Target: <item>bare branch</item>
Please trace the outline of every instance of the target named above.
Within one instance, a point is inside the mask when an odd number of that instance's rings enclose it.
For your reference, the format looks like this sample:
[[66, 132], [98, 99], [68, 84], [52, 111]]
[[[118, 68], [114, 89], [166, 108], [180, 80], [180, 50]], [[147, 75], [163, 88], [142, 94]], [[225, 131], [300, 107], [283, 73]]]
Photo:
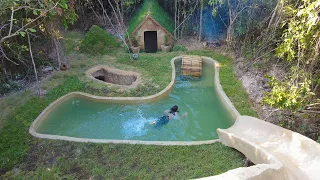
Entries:
[[234, 24], [234, 23], [237, 18], [242, 12], [243, 11], [247, 8], [251, 8], [253, 6], [246, 6], [242, 8], [235, 16], [234, 18], [233, 16], [232, 22], [231, 20], [230, 24]]
[[258, 57], [248, 65], [244, 71], [247, 72], [250, 67], [257, 62], [263, 57], [269, 54], [274, 51], [276, 51], [276, 49], [273, 49], [269, 51], [262, 55]]
[[40, 87], [39, 83], [38, 76], [34, 60], [32, 51], [32, 47], [31, 45], [29, 33], [27, 31], [27, 36], [29, 48], [30, 55], [32, 62], [35, 75], [36, 79], [36, 88], [38, 92], [36, 93], [40, 96], [41, 94]]
[[[97, 17], [97, 19], [100, 19], [98, 15], [94, 9], [93, 6], [92, 6], [91, 1], [88, 0], [86, 0], [88, 3], [91, 10], [93, 11], [94, 14]], [[105, 18], [103, 19], [106, 26], [106, 21]], [[103, 16], [104, 17], [104, 16]]]
[[1, 30], [10, 24], [5, 24], [0, 27], [0, 32], [3, 31]]
[[9, 37], [11, 34], [13, 22], [13, 20], [14, 12], [16, 11], [12, 10], [11, 16], [10, 20], [11, 18], [10, 23], [9, 35], [8, 33]]
[[[120, 34], [117, 29], [112, 22], [110, 18], [105, 9], [101, 0], [98, 0], [99, 3], [103, 11], [104, 16], [107, 17], [108, 20], [113, 28], [116, 32], [118, 34]], [[130, 51], [130, 49], [126, 42], [124, 38], [120, 35], [120, 38], [126, 47], [128, 51], [129, 53]], [[131, 59], [131, 56], [130, 57]]]
[[[16, 33], [11, 34], [9, 31], [9, 34], [1, 39], [0, 42], [0, 44], [5, 41], [5, 40], [18, 35], [19, 33], [20, 32], [24, 30], [25, 30], [25, 28], [36, 21], [40, 18], [44, 16], [40, 15], [34, 19], [21, 27], [21, 28], [16, 31], [14, 32]], [[46, 12], [48, 12], [53, 11], [51, 10], [55, 9], [58, 4], [58, 2], [53, 6], [55, 7], [53, 7]], [[11, 22], [12, 24], [12, 21]]]
[[320, 107], [320, 103], [315, 103], [307, 105], [307, 107], [310, 107], [319, 105]]
[[301, 110], [298, 112], [303, 113], [309, 113], [320, 114], [320, 111], [304, 110]]
[[199, 0], [197, 0], [196, 4], [193, 10], [183, 21], [183, 22], [182, 22], [178, 25], [174, 31], [175, 32], [183, 23], [190, 18], [190, 17], [194, 12], [199, 2]]
[[1, 46], [0, 47], [0, 51], [5, 59], [6, 59], [12, 63], [16, 65], [20, 65], [19, 64], [13, 61], [7, 57]]

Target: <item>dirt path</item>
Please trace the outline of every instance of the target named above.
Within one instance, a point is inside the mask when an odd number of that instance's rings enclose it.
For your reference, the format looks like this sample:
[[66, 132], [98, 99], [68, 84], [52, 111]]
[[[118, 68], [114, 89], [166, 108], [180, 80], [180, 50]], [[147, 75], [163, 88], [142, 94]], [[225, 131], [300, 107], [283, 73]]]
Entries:
[[260, 119], [286, 128], [302, 134], [314, 140], [320, 140], [319, 138], [320, 126], [317, 117], [309, 114], [297, 113], [293, 114], [287, 111], [282, 110], [274, 108], [268, 106], [263, 103], [263, 98], [266, 92], [270, 91], [271, 89], [268, 83], [270, 81], [264, 76], [269, 75], [274, 76], [281, 79], [287, 73], [281, 67], [274, 64], [269, 65], [264, 72], [261, 68], [252, 67], [248, 68], [248, 60], [241, 58], [234, 58], [234, 69], [237, 76], [240, 81], [247, 92], [251, 101], [252, 101], [254, 108], [258, 114]]
[[270, 68], [271, 70], [267, 72], [263, 72], [256, 68], [248, 68], [248, 61], [243, 58], [236, 58], [238, 59], [234, 59], [234, 69], [236, 74], [238, 78], [242, 83], [243, 86], [249, 95], [250, 100], [252, 101], [255, 109], [257, 111], [260, 118], [261, 119], [271, 122], [273, 121], [271, 118], [273, 113], [277, 111], [277, 109], [272, 108], [263, 104], [263, 98], [265, 93], [271, 90], [271, 89], [268, 83], [269, 82], [265, 75], [276, 74], [273, 72], [279, 72], [279, 74], [281, 70], [276, 68], [275, 66]]

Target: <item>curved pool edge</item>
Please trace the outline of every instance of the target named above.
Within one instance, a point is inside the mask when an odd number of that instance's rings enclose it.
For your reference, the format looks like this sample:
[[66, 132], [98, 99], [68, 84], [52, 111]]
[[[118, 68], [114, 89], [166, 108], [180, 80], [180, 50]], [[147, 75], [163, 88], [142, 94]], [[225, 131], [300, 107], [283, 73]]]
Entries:
[[[80, 96], [91, 100], [100, 102], [119, 103], [131, 103], [148, 102], [152, 102], [162, 98], [168, 95], [171, 91], [175, 83], [176, 76], [175, 65], [175, 60], [181, 60], [182, 56], [177, 56], [171, 60], [172, 74], [171, 81], [167, 87], [158, 93], [150, 96], [140, 97], [109, 97], [97, 96], [85, 93], [79, 92], [72, 92], [65, 95], [59, 98], [46, 107], [41, 113], [33, 122], [29, 129], [30, 134], [35, 137], [48, 139], [69, 141], [80, 142], [105, 143], [135, 144], [156, 145], [197, 145], [210, 144], [221, 141], [218, 139], [209, 140], [201, 141], [152, 141], [130, 140], [114, 140], [100, 139], [80, 138], [65, 136], [56, 135], [52, 135], [37, 133], [36, 130], [37, 127], [54, 108], [68, 99], [73, 97]], [[201, 56], [204, 62], [212, 65], [215, 71], [214, 84], [217, 91], [220, 99], [228, 111], [232, 116], [236, 120], [239, 115], [240, 116], [239, 112], [238, 112], [224, 92], [220, 83], [219, 74], [219, 63], [215, 60], [209, 57]]]

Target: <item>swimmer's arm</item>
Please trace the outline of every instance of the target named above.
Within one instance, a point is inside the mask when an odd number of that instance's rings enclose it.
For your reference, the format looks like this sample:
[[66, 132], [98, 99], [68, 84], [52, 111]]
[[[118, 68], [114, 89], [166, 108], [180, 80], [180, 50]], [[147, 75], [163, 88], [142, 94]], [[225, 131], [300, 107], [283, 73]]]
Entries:
[[186, 112], [180, 117], [183, 118], [189, 114]]

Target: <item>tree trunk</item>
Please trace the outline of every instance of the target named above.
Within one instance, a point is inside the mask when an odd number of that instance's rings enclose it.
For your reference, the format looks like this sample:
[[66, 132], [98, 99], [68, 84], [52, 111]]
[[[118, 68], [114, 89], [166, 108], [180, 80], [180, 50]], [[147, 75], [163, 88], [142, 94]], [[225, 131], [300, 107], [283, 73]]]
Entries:
[[8, 78], [7, 73], [3, 59], [1, 57], [2, 68], [5, 75], [5, 78]]
[[[177, 28], [177, 0], [175, 0], [175, 29]], [[177, 36], [176, 29], [174, 32], [174, 37], [177, 38]]]
[[318, 40], [317, 44], [316, 42], [315, 52], [313, 58], [309, 67], [309, 72], [313, 72], [313, 71], [316, 66], [318, 61], [319, 61], [318, 57], [319, 59], [320, 44], [320, 40]]
[[40, 87], [39, 83], [38, 78], [36, 67], [33, 56], [31, 44], [30, 39], [29, 33], [27, 31], [26, 35], [27, 34], [29, 49], [30, 55], [32, 62], [35, 75], [36, 79], [36, 85], [37, 95], [40, 96], [41, 94]]
[[[177, 20], [177, 24], [180, 24], [180, 19], [179, 6], [179, 2], [177, 5], [177, 13], [178, 15]], [[179, 31], [177, 28], [176, 32], [177, 30], [177, 37], [179, 40]]]
[[276, 18], [276, 17], [278, 13], [278, 11], [279, 1], [274, 9], [273, 13], [269, 21], [268, 26], [268, 30], [270, 28]]
[[318, 83], [313, 90], [314, 93], [317, 94], [317, 92], [320, 86], [320, 83]]
[[231, 24], [230, 23], [227, 29], [227, 44], [230, 49], [232, 46], [234, 34], [234, 23]]
[[[181, 28], [180, 37], [183, 37], [183, 33], [185, 28], [185, 24], [183, 24]], [[183, 19], [182, 17], [183, 20], [186, 19], [186, 14], [183, 14]], [[185, 8], [185, 7], [184, 6], [184, 8]]]
[[229, 25], [227, 29], [227, 40], [226, 38], [228, 48], [230, 48], [232, 44], [232, 39], [234, 32], [233, 34], [234, 30], [234, 24], [233, 19], [232, 6], [230, 2], [230, 0], [228, 0], [228, 4], [229, 18]]
[[60, 71], [61, 62], [59, 50], [59, 41], [54, 37], [52, 37], [54, 42], [56, 52], [57, 56], [57, 67]]
[[51, 36], [55, 49], [57, 57], [57, 67], [59, 71], [60, 69], [61, 62], [60, 53], [59, 42], [57, 38], [60, 36], [58, 32], [56, 31], [54, 26], [54, 22], [51, 22], [49, 28], [50, 26], [50, 32]]
[[200, 21], [199, 36], [199, 42], [201, 42], [202, 30], [202, 18], [203, 12], [202, 14], [203, 10], [203, 0], [200, 0], [201, 5], [200, 12]]

